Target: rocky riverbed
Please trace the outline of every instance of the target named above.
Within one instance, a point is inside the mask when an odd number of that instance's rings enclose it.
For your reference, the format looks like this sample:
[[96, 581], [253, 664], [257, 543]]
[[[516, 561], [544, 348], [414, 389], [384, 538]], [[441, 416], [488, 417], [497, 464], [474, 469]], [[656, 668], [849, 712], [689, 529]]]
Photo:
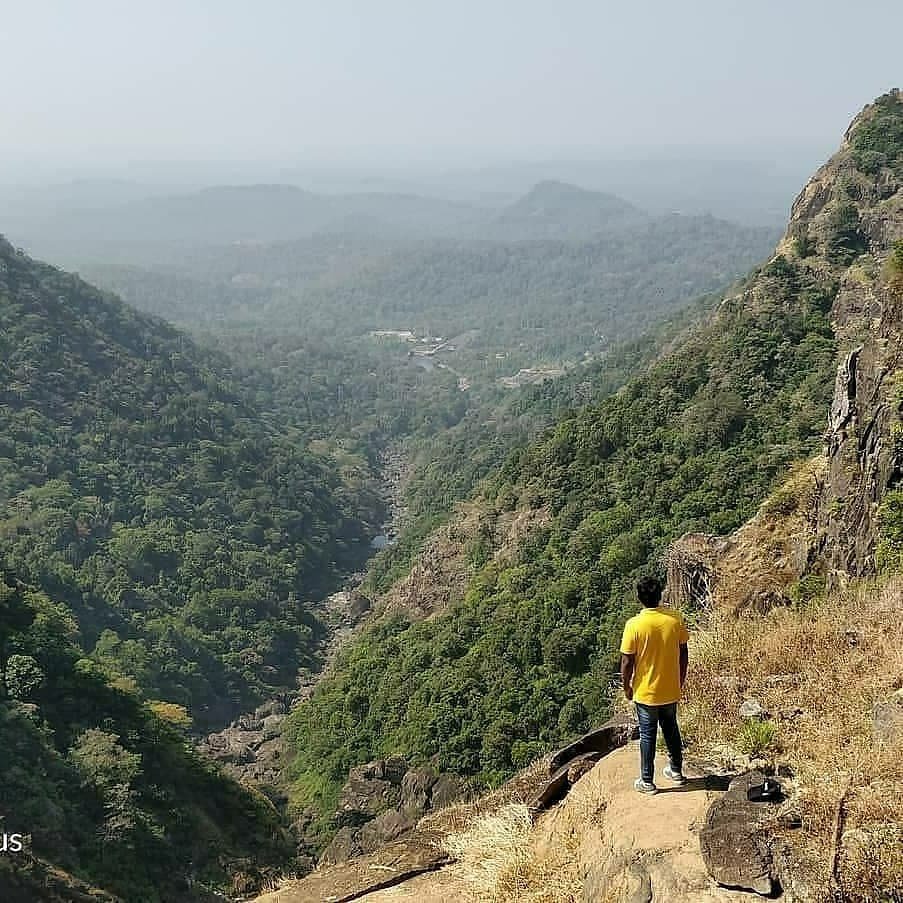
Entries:
[[[242, 714], [227, 727], [204, 737], [197, 745], [201, 753], [217, 762], [238, 781], [255, 784], [276, 802], [280, 802], [279, 786], [285, 755], [280, 726], [292, 709], [306, 701], [329, 669], [338, 651], [360, 626], [371, 610], [372, 602], [360, 589], [366, 573], [359, 572], [348, 576], [343, 588], [324, 599], [316, 607], [327, 629], [326, 639], [321, 650], [321, 666], [318, 671], [299, 674], [296, 687], [274, 696], [250, 712]], [[407, 515], [404, 499], [404, 487], [410, 470], [407, 460], [398, 448], [389, 447], [380, 454], [379, 470], [387, 520], [380, 525], [379, 543], [374, 542], [374, 552], [395, 541]]]

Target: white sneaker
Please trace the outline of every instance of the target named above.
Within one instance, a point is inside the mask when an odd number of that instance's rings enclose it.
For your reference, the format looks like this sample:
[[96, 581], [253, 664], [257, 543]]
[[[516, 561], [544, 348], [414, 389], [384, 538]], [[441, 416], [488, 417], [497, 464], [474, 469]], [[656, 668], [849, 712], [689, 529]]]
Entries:
[[687, 778], [679, 771], [674, 770], [669, 764], [663, 770], [663, 775], [668, 779], [678, 784], [687, 784]]
[[635, 790], [641, 793], [650, 794], [655, 794], [658, 789], [654, 783], [645, 781], [641, 778], [639, 778], [635, 781], [634, 786]]

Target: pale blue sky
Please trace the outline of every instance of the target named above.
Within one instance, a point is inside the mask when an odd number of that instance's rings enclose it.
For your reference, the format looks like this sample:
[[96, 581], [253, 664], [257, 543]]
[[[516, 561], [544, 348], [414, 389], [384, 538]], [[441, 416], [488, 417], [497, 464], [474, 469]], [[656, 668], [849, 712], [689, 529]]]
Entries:
[[274, 159], [367, 161], [440, 158], [446, 161], [618, 153], [627, 149], [690, 145], [743, 149], [782, 143], [833, 148], [851, 116], [875, 95], [903, 82], [903, 2], [810, 0], [708, 0], [608, 2], [601, 0], [443, 0], [316, 0], [153, 0], [0, 0], [0, 157], [100, 163], [125, 159]]

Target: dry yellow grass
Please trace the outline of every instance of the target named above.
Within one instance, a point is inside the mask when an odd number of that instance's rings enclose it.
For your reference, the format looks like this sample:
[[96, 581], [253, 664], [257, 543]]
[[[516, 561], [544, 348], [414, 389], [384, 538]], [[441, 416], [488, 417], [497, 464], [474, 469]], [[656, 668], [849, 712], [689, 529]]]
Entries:
[[472, 900], [481, 903], [577, 903], [581, 885], [576, 854], [582, 837], [575, 831], [553, 849], [537, 849], [529, 811], [524, 804], [510, 804], [497, 811], [477, 817], [465, 831], [447, 837], [444, 844], [458, 862], [460, 876], [471, 890]]
[[903, 688], [903, 579], [896, 578], [882, 585], [865, 583], [833, 593], [827, 600], [792, 609], [778, 609], [765, 616], [735, 617], [720, 611], [712, 612], [708, 628], [696, 634], [685, 709], [687, 738], [694, 749], [735, 755], [743, 726], [737, 710], [744, 697], [756, 697], [770, 714], [776, 733], [767, 756], [790, 766], [794, 774], [804, 826], [795, 839], [816, 852], [827, 886], [844, 901], [870, 903], [903, 899], [903, 741], [880, 743], [873, 738], [873, 708]]

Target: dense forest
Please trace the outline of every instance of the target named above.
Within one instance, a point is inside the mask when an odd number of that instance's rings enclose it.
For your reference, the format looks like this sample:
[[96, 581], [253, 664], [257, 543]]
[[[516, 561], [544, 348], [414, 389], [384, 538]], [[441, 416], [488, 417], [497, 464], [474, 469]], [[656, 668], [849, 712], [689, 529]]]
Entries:
[[[725, 286], [760, 260], [775, 237], [770, 230], [744, 228], [706, 216], [629, 220], [622, 229], [593, 240], [508, 242], [375, 240], [345, 236], [320, 236], [301, 242], [196, 249], [151, 267], [84, 265], [83, 272], [139, 308], [170, 318], [229, 356], [260, 408], [288, 412], [294, 423], [319, 440], [341, 436], [369, 459], [387, 442], [403, 440], [416, 471], [409, 485], [411, 510], [437, 512], [472, 489], [476, 477], [501, 460], [513, 442], [531, 436], [542, 422], [526, 414], [521, 397], [537, 390], [531, 382], [564, 375], [567, 383], [579, 383], [598, 369], [619, 369], [607, 359], [623, 341], [649, 334], [663, 317], [676, 316], [695, 296]], [[483, 461], [468, 478], [456, 465], [465, 449], [470, 459]], [[385, 330], [410, 331], [414, 336], [373, 335]], [[573, 196], [565, 192], [559, 202], [573, 204]]]
[[166, 324], [144, 316], [76, 278], [35, 262], [3, 243], [0, 252], [0, 555], [7, 568], [72, 608], [84, 646], [111, 677], [132, 684], [148, 695], [188, 707], [199, 724], [215, 723], [273, 689], [292, 684], [299, 666], [312, 666], [319, 622], [306, 601], [329, 590], [341, 574], [359, 564], [367, 538], [357, 511], [367, 508], [367, 493], [354, 499], [330, 462], [307, 451], [278, 416], [259, 413], [230, 379], [223, 360], [201, 350]]
[[263, 796], [244, 790], [198, 757], [184, 739], [189, 716], [178, 704], [146, 702], [128, 680], [112, 677], [109, 668], [81, 648], [78, 623], [70, 607], [7, 573], [0, 576], [0, 650], [4, 678], [0, 686], [0, 812], [5, 833], [30, 836], [28, 858], [0, 856], [0, 886], [4, 899], [89, 899], [73, 892], [76, 878], [118, 895], [118, 899], [151, 903], [208, 898], [215, 890], [235, 894], [251, 889], [292, 856], [292, 846], [275, 810]]

